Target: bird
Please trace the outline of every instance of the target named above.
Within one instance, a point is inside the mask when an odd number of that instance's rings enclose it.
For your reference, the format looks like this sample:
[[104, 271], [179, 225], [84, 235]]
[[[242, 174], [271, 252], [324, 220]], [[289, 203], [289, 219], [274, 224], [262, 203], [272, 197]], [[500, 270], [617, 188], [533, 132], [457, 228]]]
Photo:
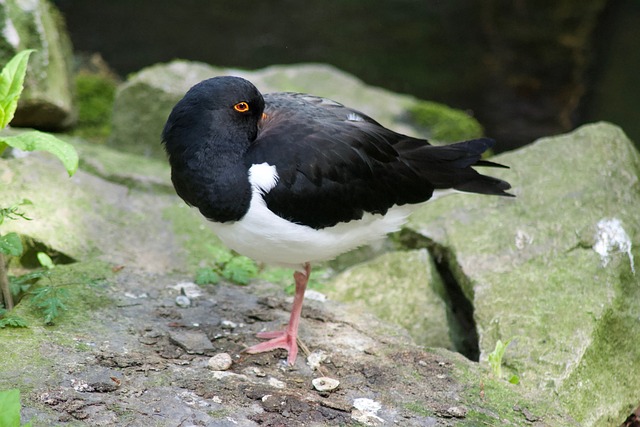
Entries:
[[218, 76], [201, 81], [190, 88], [171, 110], [162, 132], [162, 140], [171, 169], [171, 179], [177, 195], [209, 220], [214, 231], [224, 244], [238, 253], [260, 262], [293, 268], [295, 294], [288, 324], [284, 330], [258, 333], [258, 338], [268, 340], [244, 349], [249, 354], [265, 352], [280, 348], [287, 351], [287, 363], [294, 365], [298, 352], [297, 337], [306, 286], [314, 263], [331, 259], [354, 248], [371, 243], [400, 228], [417, 207], [445, 190], [503, 196], [514, 196], [506, 191], [512, 187], [506, 181], [478, 173], [473, 166], [506, 167], [480, 158], [496, 142], [488, 138], [478, 138], [442, 146], [432, 145], [424, 139], [407, 136], [386, 128], [367, 115], [333, 100], [304, 93], [280, 92], [262, 94], [249, 80], [234, 76]]

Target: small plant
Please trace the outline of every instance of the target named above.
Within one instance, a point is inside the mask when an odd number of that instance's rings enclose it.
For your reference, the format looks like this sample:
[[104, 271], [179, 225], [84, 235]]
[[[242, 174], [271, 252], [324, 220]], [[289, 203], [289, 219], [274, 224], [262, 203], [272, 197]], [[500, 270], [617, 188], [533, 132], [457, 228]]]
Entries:
[[[20, 412], [21, 407], [20, 402], [20, 392], [17, 388], [4, 391], [0, 391], [0, 426], [5, 427], [21, 427]], [[23, 425], [23, 427], [31, 427], [31, 422]]]
[[212, 258], [216, 260], [212, 267], [202, 268], [198, 269], [196, 276], [196, 283], [200, 285], [211, 284], [216, 284], [223, 278], [235, 283], [242, 285], [248, 284], [249, 280], [257, 275], [258, 269], [254, 261], [246, 257], [239, 255], [235, 255], [227, 250], [215, 247], [210, 247], [212, 254]]
[[[502, 378], [502, 361], [505, 353], [508, 346], [512, 340], [508, 340], [505, 344], [500, 340], [498, 340], [493, 351], [488, 355], [488, 360], [494, 376], [498, 379]], [[509, 382], [513, 384], [519, 384], [519, 377], [515, 374], [510, 377]]]
[[[15, 233], [8, 233], [4, 235], [0, 234], [0, 290], [5, 307], [10, 311], [13, 307], [13, 299], [8, 276], [6, 270], [6, 256], [20, 256], [23, 252], [22, 242], [19, 236]], [[15, 220], [20, 218], [29, 220], [25, 213], [20, 210], [20, 206], [30, 203], [24, 199], [23, 201], [7, 208], [0, 208], [0, 226], [7, 220]], [[0, 316], [3, 314], [0, 311]]]
[[[48, 151], [60, 159], [70, 176], [76, 172], [78, 165], [78, 156], [76, 150], [69, 144], [49, 134], [37, 131], [31, 131], [12, 136], [0, 136], [0, 156], [9, 147], [25, 151]], [[4, 129], [13, 118], [22, 92], [29, 57], [33, 50], [25, 50], [17, 54], [5, 65], [0, 74], [0, 129]], [[5, 310], [11, 310], [13, 306], [13, 300], [6, 267], [8, 256], [18, 257], [22, 255], [23, 249], [19, 236], [15, 233], [8, 233], [4, 235], [0, 234], [0, 294]], [[29, 219], [19, 208], [28, 202], [23, 202], [6, 208], [0, 208], [0, 225], [6, 220]]]
[[5, 309], [0, 308], [0, 329], [7, 327], [24, 328], [28, 327], [27, 321], [16, 315], [10, 312]]
[[38, 287], [29, 292], [31, 296], [30, 301], [44, 316], [44, 323], [48, 325], [53, 324], [54, 320], [60, 315], [61, 311], [67, 310], [63, 302], [68, 296], [68, 292], [65, 287], [47, 285]]
[[[9, 285], [12, 297], [16, 298], [22, 295], [26, 297], [31, 305], [43, 318], [44, 323], [48, 325], [52, 325], [54, 321], [66, 308], [64, 302], [68, 295], [68, 291], [64, 285], [42, 284], [41, 279], [51, 279], [51, 271], [55, 266], [52, 259], [45, 252], [37, 252], [37, 258], [43, 268], [20, 276], [9, 276]], [[6, 327], [28, 327], [27, 321], [4, 309], [0, 309], [0, 329]]]

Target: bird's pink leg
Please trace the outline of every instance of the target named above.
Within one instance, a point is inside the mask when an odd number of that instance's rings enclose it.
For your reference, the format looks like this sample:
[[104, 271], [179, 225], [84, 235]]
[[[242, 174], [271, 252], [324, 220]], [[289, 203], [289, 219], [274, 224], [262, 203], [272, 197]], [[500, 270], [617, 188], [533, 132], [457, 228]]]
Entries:
[[279, 348], [287, 350], [288, 354], [287, 362], [292, 366], [295, 362], [298, 350], [297, 343], [297, 334], [303, 302], [305, 290], [309, 279], [311, 268], [309, 263], [305, 263], [304, 268], [304, 272], [295, 271], [294, 275], [295, 285], [295, 294], [289, 322], [287, 327], [284, 331], [263, 332], [256, 335], [260, 338], [267, 338], [271, 340], [252, 346], [244, 351], [251, 354], [269, 351]]

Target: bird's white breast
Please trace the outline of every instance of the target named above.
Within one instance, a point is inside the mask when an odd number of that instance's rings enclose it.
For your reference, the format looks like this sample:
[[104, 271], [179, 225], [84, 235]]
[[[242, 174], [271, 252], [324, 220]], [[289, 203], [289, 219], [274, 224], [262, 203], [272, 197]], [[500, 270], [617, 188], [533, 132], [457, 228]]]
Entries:
[[366, 213], [362, 219], [339, 224], [318, 230], [304, 225], [292, 223], [278, 216], [267, 208], [263, 196], [277, 184], [278, 176], [275, 166], [264, 163], [251, 166], [248, 176], [252, 186], [252, 197], [249, 210], [241, 220], [231, 223], [212, 223], [215, 232], [227, 246], [241, 254], [258, 261], [297, 268], [307, 262], [313, 262], [331, 259], [340, 254], [360, 246], [374, 242], [391, 232], [399, 230], [412, 210], [410, 206], [393, 207], [384, 215]]

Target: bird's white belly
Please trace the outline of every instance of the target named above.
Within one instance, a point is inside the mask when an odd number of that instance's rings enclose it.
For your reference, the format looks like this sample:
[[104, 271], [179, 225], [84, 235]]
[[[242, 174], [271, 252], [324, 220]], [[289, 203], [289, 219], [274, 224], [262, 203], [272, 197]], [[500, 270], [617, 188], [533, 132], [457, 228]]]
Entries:
[[240, 221], [232, 223], [212, 223], [214, 231], [227, 246], [241, 254], [258, 261], [297, 268], [307, 262], [313, 262], [331, 259], [344, 252], [380, 239], [388, 233], [397, 231], [406, 220], [410, 210], [405, 207], [395, 207], [389, 210], [386, 215], [367, 214], [360, 220], [356, 220], [317, 230], [310, 227], [289, 222], [276, 215], [266, 207], [261, 195], [254, 196], [249, 211]]
[[213, 230], [227, 246], [241, 254], [258, 261], [297, 268], [307, 262], [313, 262], [331, 259], [344, 252], [380, 239], [388, 233], [399, 230], [413, 209], [409, 206], [393, 207], [384, 215], [366, 213], [362, 219], [339, 224], [318, 230], [304, 225], [292, 223], [278, 216], [267, 208], [262, 195], [273, 187], [277, 181], [277, 175], [273, 166], [262, 164], [251, 167], [253, 191], [249, 212], [241, 220], [231, 223], [212, 223]]

